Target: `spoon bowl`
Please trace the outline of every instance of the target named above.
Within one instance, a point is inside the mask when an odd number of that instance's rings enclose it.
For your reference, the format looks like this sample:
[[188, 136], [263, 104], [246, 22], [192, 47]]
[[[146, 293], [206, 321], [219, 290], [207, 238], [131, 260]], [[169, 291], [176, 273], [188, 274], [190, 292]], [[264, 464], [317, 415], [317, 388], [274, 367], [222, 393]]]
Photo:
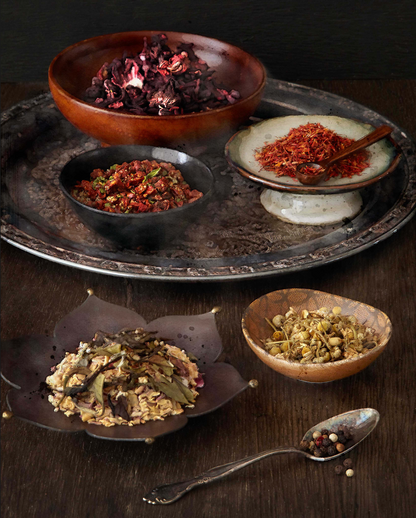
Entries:
[[303, 185], [315, 185], [321, 182], [328, 176], [329, 168], [339, 161], [371, 145], [392, 133], [393, 129], [387, 125], [383, 125], [371, 132], [367, 135], [345, 148], [339, 151], [332, 156], [326, 159], [316, 163], [312, 162], [308, 162], [297, 165], [295, 173], [297, 178]]
[[296, 177], [302, 184], [307, 185], [315, 185], [325, 180], [327, 176], [329, 168], [322, 165], [322, 162], [317, 163], [311, 162], [307, 162], [297, 165], [295, 173]]
[[309, 458], [316, 461], [329, 461], [347, 453], [357, 446], [361, 442], [371, 433], [378, 424], [380, 416], [377, 410], [370, 408], [364, 408], [339, 414], [320, 423], [311, 428], [303, 437], [302, 441], [311, 441], [314, 432], [324, 429], [337, 429], [340, 425], [344, 425], [350, 429], [352, 436], [352, 444], [348, 444], [345, 450], [335, 455], [326, 457], [317, 457], [306, 452], [302, 452]]
[[325, 429], [330, 430], [338, 429], [339, 426], [343, 425], [347, 427], [351, 433], [352, 439], [351, 443], [344, 451], [328, 457], [317, 457], [296, 447], [280, 447], [253, 455], [244, 459], [213, 468], [193, 478], [186, 481], [175, 483], [162, 485], [155, 488], [142, 499], [148, 503], [155, 504], [170, 504], [177, 500], [196, 487], [221, 479], [253, 463], [273, 455], [283, 453], [296, 453], [301, 454], [312, 460], [323, 462], [329, 461], [346, 454], [354, 448], [370, 434], [378, 424], [380, 416], [377, 410], [370, 408], [363, 408], [343, 413], [330, 418], [317, 424], [305, 433], [302, 441], [311, 441], [314, 432]]

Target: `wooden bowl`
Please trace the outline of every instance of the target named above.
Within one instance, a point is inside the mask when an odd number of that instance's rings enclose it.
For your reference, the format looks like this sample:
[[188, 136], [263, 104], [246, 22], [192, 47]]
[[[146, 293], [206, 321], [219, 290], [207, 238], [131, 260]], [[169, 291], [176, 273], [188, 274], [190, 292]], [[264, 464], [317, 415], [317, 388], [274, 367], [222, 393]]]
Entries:
[[[354, 375], [364, 369], [376, 359], [384, 350], [391, 336], [393, 325], [385, 313], [369, 305], [339, 296], [314, 290], [294, 288], [275, 291], [267, 294], [253, 301], [245, 311], [242, 320], [242, 330], [248, 344], [253, 351], [263, 362], [274, 370], [288, 377], [303, 381], [316, 382], [328, 382]], [[297, 312], [306, 309], [310, 311], [325, 307], [331, 309], [336, 306], [341, 307], [343, 315], [354, 315], [360, 323], [364, 323], [375, 330], [379, 337], [379, 344], [368, 352], [354, 358], [319, 364], [302, 364], [273, 356], [264, 350], [261, 341], [271, 336], [271, 327], [265, 320], [265, 316], [270, 320], [277, 314], [285, 314], [291, 306]]]
[[85, 133], [107, 144], [117, 145], [130, 144], [139, 144], [174, 147], [185, 143], [211, 139], [230, 133], [253, 114], [261, 99], [265, 84], [266, 76], [265, 69], [258, 59], [239, 48], [218, 40], [202, 36], [176, 32], [164, 32], [168, 38], [167, 42], [170, 48], [175, 49], [181, 43], [193, 43], [195, 53], [215, 71], [215, 78], [227, 88], [238, 90], [242, 98], [233, 105], [204, 112], [173, 116], [139, 115], [102, 108], [83, 101], [85, 90], [91, 85], [91, 81], [103, 64], [123, 55], [125, 51], [135, 54], [143, 49], [143, 38], [159, 34], [162, 31], [139, 31], [110, 34], [96, 37], [79, 42], [65, 49], [54, 58], [49, 68], [49, 86], [54, 99], [59, 109], [69, 122]]

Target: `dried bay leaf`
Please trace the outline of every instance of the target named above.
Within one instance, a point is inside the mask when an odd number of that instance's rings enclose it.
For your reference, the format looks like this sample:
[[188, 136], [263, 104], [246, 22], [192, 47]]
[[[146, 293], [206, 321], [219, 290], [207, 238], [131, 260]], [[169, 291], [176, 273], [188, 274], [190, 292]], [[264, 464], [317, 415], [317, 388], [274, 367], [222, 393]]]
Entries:
[[157, 381], [153, 380], [152, 385], [154, 389], [160, 392], [163, 392], [166, 396], [171, 398], [178, 402], [187, 405], [188, 401], [183, 393], [176, 383], [165, 381]]
[[191, 390], [182, 383], [180, 377], [176, 375], [173, 375], [173, 379], [186, 398], [189, 403], [193, 403], [195, 399], [194, 395]]
[[121, 352], [121, 344], [119, 343], [113, 343], [113, 344], [106, 347], [101, 347], [94, 350], [93, 353], [94, 356], [106, 356], [110, 357]]
[[102, 408], [101, 412], [99, 416], [103, 415], [105, 409], [104, 398], [104, 393], [103, 393], [105, 377], [102, 373], [99, 373], [96, 377], [91, 385], [90, 389], [91, 391], [94, 395], [96, 400], [101, 404]]

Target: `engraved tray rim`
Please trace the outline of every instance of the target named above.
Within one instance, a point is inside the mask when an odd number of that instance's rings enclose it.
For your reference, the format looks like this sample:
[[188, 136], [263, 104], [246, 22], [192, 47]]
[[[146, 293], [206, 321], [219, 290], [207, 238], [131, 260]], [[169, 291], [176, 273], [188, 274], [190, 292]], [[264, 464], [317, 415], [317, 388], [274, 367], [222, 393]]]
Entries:
[[[270, 103], [289, 113], [335, 113], [353, 118], [359, 114], [360, 118], [374, 124], [389, 124], [394, 128], [397, 142], [402, 150], [407, 184], [391, 208], [367, 228], [348, 237], [347, 233], [336, 230], [341, 236], [339, 240], [327, 247], [326, 236], [318, 239], [318, 246], [312, 251], [294, 255], [287, 254], [289, 249], [244, 257], [239, 256], [222, 259], [197, 259], [190, 267], [185, 259], [162, 260], [160, 264], [151, 264], [159, 262], [153, 258], [146, 258], [146, 263], [130, 262], [128, 256], [120, 252], [106, 257], [81, 253], [68, 247], [68, 243], [63, 240], [58, 246], [41, 240], [28, 234], [8, 221], [8, 214], [2, 217], [1, 238], [12, 245], [31, 254], [53, 262], [92, 272], [121, 277], [160, 281], [208, 282], [241, 280], [290, 273], [323, 265], [351, 256], [372, 246], [389, 237], [410, 220], [416, 211], [416, 146], [407, 133], [391, 121], [374, 111], [346, 98], [317, 89], [273, 79], [268, 79], [262, 103]], [[2, 126], [11, 119], [19, 116], [22, 112], [52, 100], [50, 92], [15, 105], [2, 114]], [[318, 247], [322, 239], [322, 248]]]

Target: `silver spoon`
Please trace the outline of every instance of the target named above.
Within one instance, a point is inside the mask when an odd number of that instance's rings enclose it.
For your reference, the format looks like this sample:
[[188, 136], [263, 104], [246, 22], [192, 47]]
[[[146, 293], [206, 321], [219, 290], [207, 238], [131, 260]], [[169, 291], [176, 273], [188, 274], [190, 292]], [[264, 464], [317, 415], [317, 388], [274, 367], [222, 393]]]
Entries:
[[[367, 135], [355, 142], [351, 145], [339, 151], [329, 158], [316, 163], [312, 162], [308, 162], [298, 165], [295, 172], [296, 177], [302, 184], [309, 185], [315, 185], [324, 180], [328, 173], [329, 168], [337, 162], [365, 148], [387, 136], [394, 130], [387, 125], [383, 125], [373, 131]], [[316, 170], [313, 174], [304, 172], [306, 167], [312, 168]]]
[[311, 428], [303, 437], [303, 441], [312, 441], [312, 436], [314, 431], [326, 429], [331, 430], [335, 430], [341, 425], [347, 426], [351, 433], [353, 443], [341, 453], [328, 457], [317, 457], [307, 452], [294, 447], [280, 447], [250, 456], [238, 461], [233, 462], [213, 468], [189, 480], [175, 483], [158, 486], [145, 496], [143, 500], [152, 504], [169, 504], [174, 502], [196, 487], [221, 479], [255, 462], [276, 454], [287, 453], [297, 453], [305, 456], [313, 460], [323, 462], [332, 460], [347, 453], [354, 448], [371, 433], [378, 423], [380, 417], [377, 410], [370, 408], [364, 408], [337, 415], [318, 424]]

